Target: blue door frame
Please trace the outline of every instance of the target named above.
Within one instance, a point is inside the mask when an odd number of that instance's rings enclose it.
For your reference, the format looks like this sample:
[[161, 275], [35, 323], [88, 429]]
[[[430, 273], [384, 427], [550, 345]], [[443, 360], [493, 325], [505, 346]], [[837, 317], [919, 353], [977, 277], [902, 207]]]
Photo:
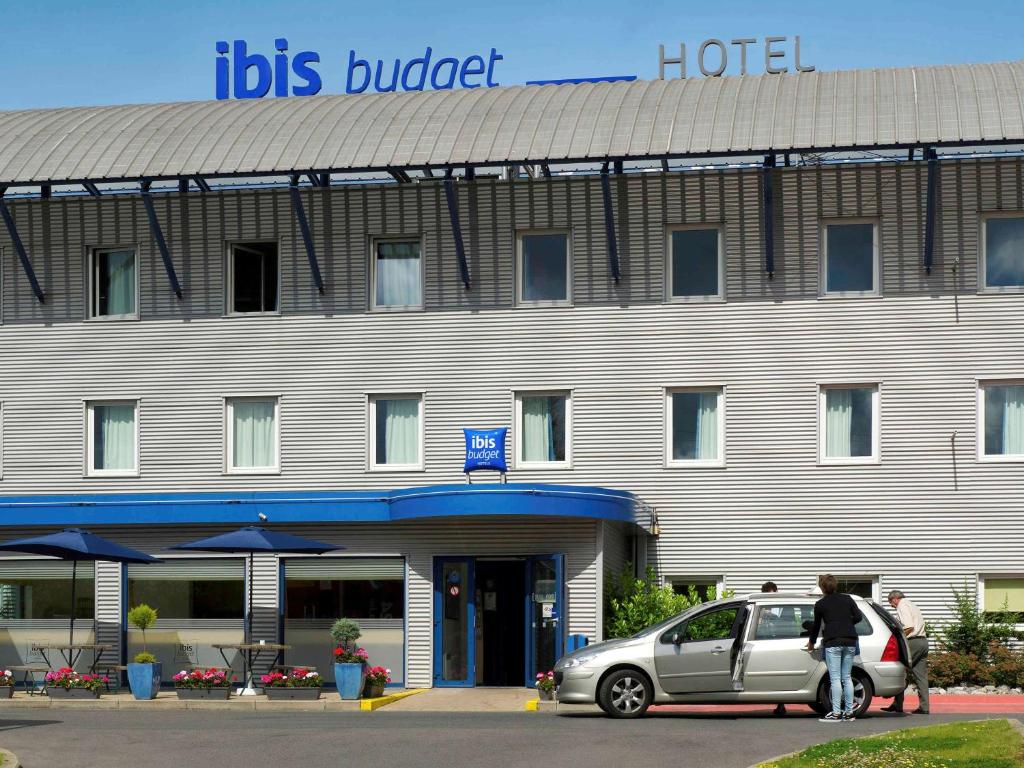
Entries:
[[[476, 558], [469, 556], [455, 556], [449, 557], [435, 556], [433, 569], [434, 583], [433, 625], [433, 683], [435, 687], [474, 687], [476, 678], [476, 617], [477, 613], [475, 583]], [[535, 570], [540, 561], [554, 561], [556, 583], [555, 602], [552, 609], [552, 618], [557, 621], [555, 636], [554, 661], [563, 654], [566, 623], [564, 565], [564, 554], [530, 556], [523, 558], [526, 562], [523, 606], [524, 616], [524, 687], [534, 687], [537, 668], [534, 586]], [[465, 563], [467, 575], [465, 587], [466, 601], [466, 646], [467, 666], [465, 678], [460, 680], [443, 680], [443, 616], [445, 591], [449, 586], [446, 581], [443, 567], [445, 563]]]

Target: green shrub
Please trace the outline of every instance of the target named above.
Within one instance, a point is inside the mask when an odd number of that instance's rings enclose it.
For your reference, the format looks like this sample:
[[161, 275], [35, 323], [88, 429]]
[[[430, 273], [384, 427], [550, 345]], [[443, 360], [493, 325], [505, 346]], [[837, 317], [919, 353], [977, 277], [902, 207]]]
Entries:
[[[701, 597], [692, 586], [686, 594], [677, 594], [671, 585], [660, 585], [653, 568], [648, 568], [643, 579], [634, 577], [632, 564], [627, 563], [622, 572], [616, 576], [606, 575], [605, 586], [604, 634], [606, 638], [628, 637], [701, 603]], [[712, 588], [708, 594], [709, 601], [717, 598]], [[730, 596], [732, 591], [723, 592], [722, 597]]]
[[928, 671], [930, 684], [937, 687], [947, 687], [963, 685], [988, 685], [993, 684], [993, 679], [991, 667], [976, 655], [950, 651], [930, 654], [928, 658]]
[[352, 619], [340, 618], [333, 623], [330, 632], [333, 639], [338, 646], [348, 650], [355, 641], [361, 637], [361, 629], [358, 623]]
[[962, 590], [951, 587], [954, 600], [948, 605], [955, 618], [946, 627], [941, 636], [941, 646], [946, 651], [959, 654], [968, 654], [984, 660], [988, 658], [990, 647], [994, 644], [1002, 646], [1015, 634], [1013, 626], [1004, 614], [987, 614], [978, 609], [976, 590], [965, 582]]
[[147, 651], [141, 651], [134, 656], [134, 663], [141, 664], [154, 664], [157, 660], [154, 654]]
[[137, 628], [142, 632], [143, 638], [143, 651], [147, 653], [148, 649], [146, 639], [146, 630], [154, 626], [158, 618], [157, 611], [146, 604], [139, 604], [128, 611], [127, 618], [129, 623]]

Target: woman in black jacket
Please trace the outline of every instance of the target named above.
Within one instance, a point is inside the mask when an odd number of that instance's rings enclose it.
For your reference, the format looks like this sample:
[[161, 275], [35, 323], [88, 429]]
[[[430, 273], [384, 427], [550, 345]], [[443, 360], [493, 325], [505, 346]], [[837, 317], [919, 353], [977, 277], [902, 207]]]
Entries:
[[[863, 615], [852, 598], [848, 594], [837, 593], [837, 580], [833, 575], [827, 574], [819, 577], [819, 585], [824, 595], [814, 606], [814, 623], [808, 639], [807, 651], [812, 651], [820, 630], [823, 638], [823, 652], [830, 676], [832, 711], [819, 719], [823, 722], [836, 722], [853, 720], [853, 688], [851, 672], [856, 649], [857, 639], [855, 625], [863, 619]], [[839, 709], [841, 695], [843, 707]]]

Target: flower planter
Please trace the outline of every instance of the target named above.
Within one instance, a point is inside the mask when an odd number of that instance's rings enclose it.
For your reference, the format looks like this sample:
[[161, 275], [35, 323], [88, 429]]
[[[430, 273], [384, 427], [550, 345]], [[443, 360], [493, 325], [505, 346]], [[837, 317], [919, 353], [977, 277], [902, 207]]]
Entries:
[[92, 690], [82, 687], [76, 687], [66, 688], [58, 686], [50, 686], [45, 689], [48, 696], [52, 699], [97, 699], [100, 695], [100, 690]]
[[155, 699], [160, 688], [162, 673], [162, 663], [129, 663], [127, 667], [129, 684], [133, 697], [137, 700], [150, 700]]
[[341, 699], [350, 700], [359, 699], [365, 682], [366, 666], [361, 663], [342, 663], [334, 665], [337, 688]]
[[12, 698], [14, 690], [13, 685], [5, 685], [0, 687], [0, 698]]
[[321, 687], [298, 687], [268, 686], [263, 689], [269, 701], [270, 700], [319, 700], [321, 693]]
[[363, 698], [378, 698], [383, 696], [385, 688], [383, 685], [373, 685], [366, 683], [364, 690]]
[[544, 690], [538, 689], [538, 695], [540, 700], [547, 701], [554, 701], [554, 690]]
[[176, 692], [179, 699], [188, 700], [228, 700], [231, 692], [231, 687], [217, 687], [215, 688], [175, 688]]

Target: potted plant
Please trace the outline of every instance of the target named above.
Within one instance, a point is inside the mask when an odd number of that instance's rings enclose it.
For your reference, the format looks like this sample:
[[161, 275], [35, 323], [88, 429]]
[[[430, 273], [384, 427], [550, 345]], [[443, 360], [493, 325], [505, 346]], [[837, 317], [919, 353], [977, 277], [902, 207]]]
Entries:
[[538, 691], [539, 698], [542, 700], [553, 700], [556, 686], [553, 670], [546, 673], [541, 672], [537, 673], [535, 685]]
[[53, 699], [94, 699], [100, 696], [102, 686], [110, 680], [105, 676], [86, 674], [79, 674], [69, 667], [63, 667], [58, 670], [49, 672], [45, 676], [45, 689], [48, 696]]
[[304, 668], [296, 667], [288, 675], [277, 671], [261, 676], [267, 698], [271, 700], [316, 700], [320, 698], [322, 687], [322, 678], [318, 673]]
[[380, 666], [373, 666], [368, 669], [366, 673], [364, 693], [364, 698], [377, 698], [382, 696], [384, 692], [385, 686], [391, 682], [390, 670]]
[[157, 620], [157, 611], [144, 603], [130, 609], [127, 615], [128, 622], [142, 632], [143, 644], [143, 650], [135, 655], [133, 663], [127, 664], [129, 685], [133, 696], [136, 700], [150, 700], [156, 698], [161, 683], [162, 673], [162, 664], [156, 661], [156, 657], [148, 651], [146, 639], [146, 630], [154, 626]]
[[361, 630], [357, 622], [342, 617], [333, 624], [330, 631], [336, 646], [333, 652], [334, 658], [335, 679], [341, 699], [353, 700], [359, 698], [364, 686], [366, 665], [368, 654], [364, 649], [355, 647], [355, 642], [361, 635]]
[[227, 672], [215, 668], [204, 669], [197, 669], [190, 672], [183, 670], [172, 677], [176, 692], [179, 699], [216, 699], [225, 700], [229, 698], [234, 677], [228, 679]]
[[14, 678], [11, 670], [4, 669], [0, 671], [0, 698], [10, 698], [13, 696], [14, 686]]

